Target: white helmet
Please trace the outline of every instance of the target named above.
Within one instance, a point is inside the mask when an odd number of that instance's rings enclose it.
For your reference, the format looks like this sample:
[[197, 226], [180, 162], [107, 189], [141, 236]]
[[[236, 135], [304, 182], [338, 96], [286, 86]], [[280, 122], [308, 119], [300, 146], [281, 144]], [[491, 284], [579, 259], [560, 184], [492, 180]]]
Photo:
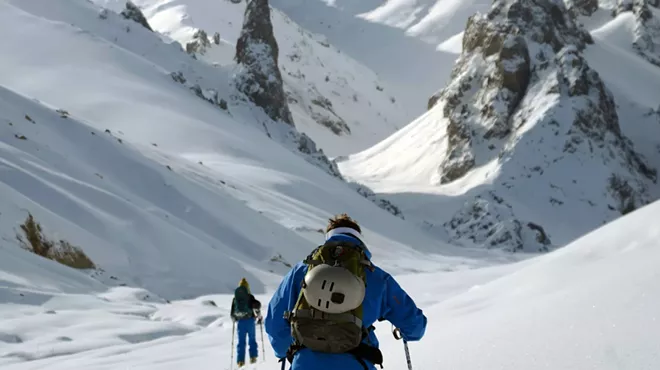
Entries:
[[310, 306], [321, 311], [332, 314], [343, 313], [354, 309], [360, 306], [365, 296], [366, 287], [363, 281], [348, 270], [342, 267], [323, 264], [311, 269], [306, 275], [304, 280], [303, 293]]

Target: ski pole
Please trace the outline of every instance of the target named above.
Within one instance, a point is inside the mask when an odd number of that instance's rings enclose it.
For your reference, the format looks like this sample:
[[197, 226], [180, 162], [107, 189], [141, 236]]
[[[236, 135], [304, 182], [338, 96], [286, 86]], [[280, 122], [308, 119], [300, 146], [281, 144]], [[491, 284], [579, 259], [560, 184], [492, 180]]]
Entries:
[[265, 347], [264, 341], [264, 337], [263, 322], [261, 319], [259, 325], [260, 323], [261, 335], [262, 346], [263, 358], [265, 362], [266, 360]]
[[236, 324], [232, 319], [232, 330], [231, 349], [230, 365], [229, 369], [231, 370], [233, 369], [234, 357], [234, 344], [235, 332]]
[[[404, 338], [403, 340], [404, 348], [408, 369], [409, 370], [413, 370], [412, 367], [411, 359], [407, 342]], [[394, 328], [392, 333], [395, 339], [398, 340], [402, 339], [402, 337], [399, 329], [398, 328]]]

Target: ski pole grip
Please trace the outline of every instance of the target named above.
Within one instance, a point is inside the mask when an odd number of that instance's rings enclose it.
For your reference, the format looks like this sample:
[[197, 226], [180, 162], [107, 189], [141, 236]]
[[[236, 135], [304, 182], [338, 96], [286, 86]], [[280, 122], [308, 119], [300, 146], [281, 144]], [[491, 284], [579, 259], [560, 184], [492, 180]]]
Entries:
[[402, 337], [399, 329], [398, 328], [394, 328], [394, 330], [392, 332], [393, 335], [396, 340], [398, 340], [402, 339]]

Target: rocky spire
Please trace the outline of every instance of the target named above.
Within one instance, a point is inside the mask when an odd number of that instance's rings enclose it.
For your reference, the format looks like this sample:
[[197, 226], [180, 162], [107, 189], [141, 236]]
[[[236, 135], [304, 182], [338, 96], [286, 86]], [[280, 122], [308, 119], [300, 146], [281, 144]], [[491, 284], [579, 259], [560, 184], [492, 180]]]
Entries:
[[278, 65], [278, 46], [274, 36], [268, 0], [248, 0], [245, 12], [243, 27], [236, 46], [235, 60], [239, 65], [239, 70], [235, 77], [236, 88], [242, 92], [255, 104], [263, 109], [269, 117], [276, 121], [281, 121], [291, 125], [295, 125], [289, 108], [283, 86], [283, 81]]

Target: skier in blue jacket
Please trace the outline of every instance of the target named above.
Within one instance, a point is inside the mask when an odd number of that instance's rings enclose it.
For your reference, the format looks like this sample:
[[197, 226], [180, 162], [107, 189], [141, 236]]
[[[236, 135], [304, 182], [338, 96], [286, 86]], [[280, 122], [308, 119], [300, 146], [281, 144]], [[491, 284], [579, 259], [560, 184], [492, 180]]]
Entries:
[[236, 287], [234, 298], [230, 310], [230, 315], [237, 328], [238, 343], [236, 348], [237, 356], [237, 364], [239, 368], [245, 366], [246, 337], [249, 341], [249, 354], [251, 363], [256, 363], [258, 355], [258, 345], [256, 339], [255, 323], [261, 325], [262, 319], [260, 311], [261, 307], [261, 303], [251, 294], [248, 281], [244, 278], [242, 278], [237, 289]]
[[[378, 320], [387, 320], [399, 329], [401, 337], [407, 341], [418, 341], [423, 337], [428, 321], [422, 311], [399, 285], [391, 275], [372, 264], [372, 268], [366, 271], [366, 287], [362, 304], [363, 309], [362, 324], [365, 335], [360, 346], [367, 345], [366, 357], [352, 353], [328, 353], [313, 351], [308, 348], [295, 346], [290, 323], [286, 316], [296, 305], [309, 266], [303, 261], [295, 265], [284, 278], [270, 301], [265, 319], [265, 328], [275, 354], [280, 359], [284, 370], [287, 359], [291, 364], [290, 370], [322, 370], [326, 369], [357, 370], [375, 370], [374, 363], [382, 362], [382, 355], [378, 349], [378, 340], [371, 325]], [[366, 256], [370, 260], [371, 254], [364, 243], [359, 225], [345, 214], [332, 218], [326, 229], [326, 242], [347, 242], [359, 248], [363, 248]]]

